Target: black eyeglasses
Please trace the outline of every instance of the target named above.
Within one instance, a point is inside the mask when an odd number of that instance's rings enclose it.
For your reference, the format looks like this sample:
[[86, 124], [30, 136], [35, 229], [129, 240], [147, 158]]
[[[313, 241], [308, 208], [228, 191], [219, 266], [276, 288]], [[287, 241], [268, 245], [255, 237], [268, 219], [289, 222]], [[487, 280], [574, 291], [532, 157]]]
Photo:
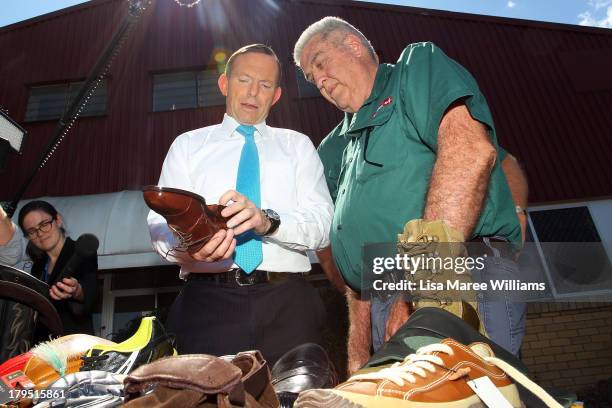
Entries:
[[52, 224], [54, 220], [52, 219], [50, 220], [44, 221], [38, 224], [38, 226], [27, 230], [25, 232], [25, 236], [28, 238], [32, 239], [38, 236], [39, 232], [44, 233], [48, 232], [51, 230]]

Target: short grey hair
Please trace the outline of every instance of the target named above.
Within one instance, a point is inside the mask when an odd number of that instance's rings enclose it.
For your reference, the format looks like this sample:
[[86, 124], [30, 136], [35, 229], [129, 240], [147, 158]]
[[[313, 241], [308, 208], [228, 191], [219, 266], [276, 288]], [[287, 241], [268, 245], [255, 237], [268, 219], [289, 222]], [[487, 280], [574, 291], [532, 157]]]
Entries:
[[[301, 34], [294, 47], [293, 57], [296, 65], [300, 68], [300, 59], [304, 48], [314, 37], [318, 37], [324, 41], [328, 39], [332, 33], [337, 33], [343, 34], [340, 41], [343, 41], [349, 33], [358, 37], [363, 45], [368, 51], [373, 61], [377, 62], [378, 60], [373, 46], [360, 30], [341, 18], [328, 16], [312, 24]], [[339, 41], [335, 45], [339, 45]]]

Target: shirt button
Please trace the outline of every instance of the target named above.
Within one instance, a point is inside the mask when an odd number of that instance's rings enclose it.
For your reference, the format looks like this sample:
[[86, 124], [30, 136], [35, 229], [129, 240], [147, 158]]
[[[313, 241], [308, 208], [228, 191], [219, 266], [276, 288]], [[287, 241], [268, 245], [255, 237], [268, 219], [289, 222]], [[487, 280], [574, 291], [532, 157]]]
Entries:
[[341, 224], [337, 226], [337, 230], [342, 230], [342, 225]]

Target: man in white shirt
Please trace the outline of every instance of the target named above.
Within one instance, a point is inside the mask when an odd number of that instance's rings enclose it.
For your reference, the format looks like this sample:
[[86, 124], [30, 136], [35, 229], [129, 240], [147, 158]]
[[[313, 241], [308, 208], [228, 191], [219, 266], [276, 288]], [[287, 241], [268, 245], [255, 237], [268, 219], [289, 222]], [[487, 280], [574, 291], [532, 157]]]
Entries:
[[[195, 254], [173, 250], [179, 244], [163, 217], [151, 211], [148, 217], [153, 246], [165, 258], [181, 265], [181, 276], [187, 281], [170, 312], [167, 329], [176, 334], [178, 353], [233, 354], [242, 350], [259, 349], [271, 364], [288, 350], [302, 343], [319, 341], [325, 311], [319, 296], [303, 275], [311, 269], [306, 251], [327, 246], [333, 207], [323, 174], [323, 166], [309, 137], [291, 130], [269, 127], [264, 123], [271, 107], [280, 97], [280, 63], [272, 50], [265, 45], [255, 44], [241, 48], [228, 59], [225, 73], [220, 76], [218, 84], [226, 100], [226, 111], [222, 123], [184, 133], [174, 141], [163, 164], [159, 185], [191, 191], [203, 196], [208, 204], [218, 203], [227, 206], [222, 213], [228, 220], [228, 229], [219, 231]], [[245, 253], [260, 255], [245, 260]], [[254, 154], [257, 168], [251, 169]]]

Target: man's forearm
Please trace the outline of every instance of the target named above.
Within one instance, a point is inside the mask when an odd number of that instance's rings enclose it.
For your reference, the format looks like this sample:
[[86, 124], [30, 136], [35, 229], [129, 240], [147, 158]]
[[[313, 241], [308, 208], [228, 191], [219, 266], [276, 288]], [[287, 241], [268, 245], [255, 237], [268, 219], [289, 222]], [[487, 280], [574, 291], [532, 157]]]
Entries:
[[320, 264], [325, 274], [328, 279], [336, 289], [342, 293], [346, 292], [347, 288], [335, 263], [333, 259], [332, 251], [330, 246], [329, 246], [316, 252]]
[[[503, 171], [506, 177], [515, 205], [519, 206], [523, 209], [526, 209], [528, 205], [528, 182], [525, 174], [515, 157], [508, 153], [506, 157], [501, 163]], [[527, 218], [525, 212], [521, 212], [517, 214], [521, 228], [523, 242], [525, 239], [526, 228], [527, 222]]]
[[441, 122], [438, 137], [438, 149], [436, 161], [433, 170], [425, 207], [424, 218], [428, 220], [444, 220], [452, 227], [461, 232], [467, 240], [478, 219], [487, 189], [491, 170], [495, 162], [495, 149], [491, 143], [484, 126], [472, 118], [465, 105], [458, 105], [448, 110]]
[[368, 360], [370, 356], [371, 334], [370, 301], [360, 300], [355, 292], [347, 290], [347, 298], [349, 314], [349, 328], [347, 349], [348, 359], [348, 369], [349, 375], [353, 373], [363, 366]]

